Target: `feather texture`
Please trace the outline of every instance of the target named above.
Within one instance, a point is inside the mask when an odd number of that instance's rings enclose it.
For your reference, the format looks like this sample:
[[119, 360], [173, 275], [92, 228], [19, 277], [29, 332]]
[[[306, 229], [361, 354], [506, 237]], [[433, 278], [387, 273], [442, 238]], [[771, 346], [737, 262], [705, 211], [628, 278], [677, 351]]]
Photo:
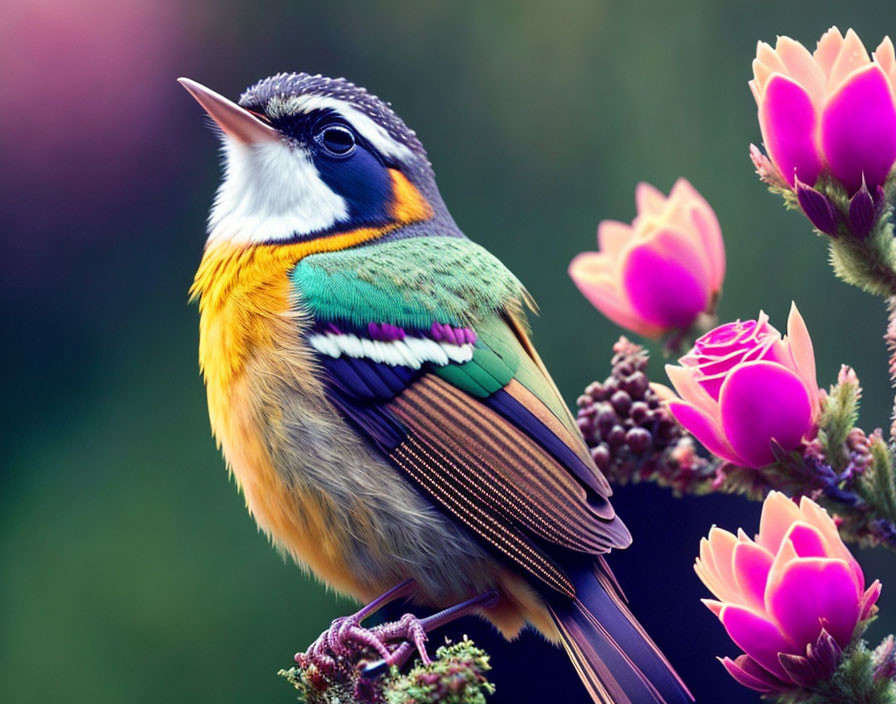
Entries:
[[[541, 544], [543, 540], [568, 550], [597, 555], [630, 543], [630, 536], [607, 502], [608, 487], [582, 447], [582, 439], [568, 426], [568, 413], [551, 382], [522, 346], [520, 328], [509, 325], [507, 316], [523, 307], [523, 288], [496, 260], [468, 240], [428, 238], [376, 244], [354, 252], [308, 257], [296, 268], [292, 278], [319, 328], [329, 330], [331, 344], [322, 353], [332, 400], [422, 492], [480, 536], [490, 547], [552, 589], [571, 595], [571, 584]], [[433, 324], [471, 327], [472, 358], [467, 361], [443, 356], [403, 361], [340, 331], [340, 325], [357, 330], [381, 330], [385, 324], [402, 328], [403, 343], [417, 335], [432, 335]], [[402, 371], [403, 388], [396, 389], [396, 369]]]
[[568, 568], [577, 593], [572, 600], [548, 596], [550, 612], [561, 636], [561, 641], [593, 700], [602, 704], [685, 704], [694, 700], [683, 682], [629, 610], [607, 567], [602, 560], [592, 564], [580, 563]]

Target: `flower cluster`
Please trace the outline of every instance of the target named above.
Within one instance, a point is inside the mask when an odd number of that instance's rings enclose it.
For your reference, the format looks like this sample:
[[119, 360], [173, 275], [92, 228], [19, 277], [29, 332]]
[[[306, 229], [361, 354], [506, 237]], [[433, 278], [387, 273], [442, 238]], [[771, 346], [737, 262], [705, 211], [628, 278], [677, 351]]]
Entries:
[[[630, 225], [605, 220], [598, 228], [599, 252], [585, 252], [572, 261], [569, 273], [578, 287], [610, 320], [648, 338], [667, 334], [666, 351], [697, 337], [688, 351], [665, 369], [674, 390], [646, 382], [647, 351], [623, 339], [614, 347], [613, 372], [604, 382], [591, 384], [579, 400], [579, 425], [598, 465], [615, 483], [649, 479], [683, 492], [737, 491], [765, 501], [756, 539], [714, 528], [701, 544], [696, 572], [717, 598], [706, 602], [744, 654], [721, 662], [738, 682], [782, 702], [896, 702], [896, 648], [890, 636], [872, 653], [861, 639], [865, 623], [875, 614], [880, 582], [866, 586], [863, 572], [840, 538], [896, 548], [896, 441], [886, 442], [880, 429], [867, 433], [857, 426], [860, 389], [856, 373], [846, 366], [827, 392], [818, 388], [812, 339], [798, 310], [792, 305], [784, 337], [764, 315], [707, 329], [722, 287], [725, 261], [720, 229], [712, 209], [686, 181], [678, 181], [667, 198], [645, 183], [636, 188], [638, 215]], [[896, 50], [887, 36], [870, 55], [856, 33], [832, 28], [821, 37], [813, 53], [789, 37], [779, 37], [774, 47], [760, 41], [749, 86], [756, 101], [765, 154], [755, 145], [749, 150], [759, 177], [791, 207], [800, 208], [818, 233], [827, 235], [834, 272], [847, 282], [890, 299], [890, 319], [885, 338], [891, 354], [889, 373], [896, 386], [896, 239], [891, 218], [896, 200]], [[712, 457], [695, 452], [692, 436]]]
[[632, 343], [623, 337], [614, 345], [611, 374], [602, 382], [592, 382], [578, 400], [578, 425], [591, 450], [596, 464], [612, 480], [627, 473], [632, 466], [642, 464], [676, 444], [682, 437], [681, 428], [663, 405], [659, 396], [651, 387], [646, 372], [648, 356], [641, 346]]

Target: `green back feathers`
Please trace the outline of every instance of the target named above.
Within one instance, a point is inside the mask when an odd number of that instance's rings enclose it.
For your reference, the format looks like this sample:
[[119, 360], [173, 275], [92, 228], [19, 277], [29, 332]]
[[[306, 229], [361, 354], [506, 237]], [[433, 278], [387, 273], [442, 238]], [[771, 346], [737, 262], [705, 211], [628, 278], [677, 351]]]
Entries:
[[369, 323], [388, 323], [405, 329], [428, 330], [434, 321], [458, 327], [472, 327], [477, 335], [473, 359], [463, 364], [451, 364], [433, 368], [434, 373], [474, 397], [486, 398], [515, 379], [543, 401], [558, 418], [565, 420], [568, 414], [549, 382], [523, 348], [515, 333], [506, 322], [507, 313], [519, 315], [529, 298], [522, 284], [493, 254], [467, 239], [452, 237], [409, 238], [305, 257], [297, 266], [291, 278], [303, 305], [318, 322], [345, 323], [362, 329]]
[[493, 316], [476, 327], [477, 339], [472, 360], [460, 365], [448, 365], [434, 369], [434, 373], [443, 378], [455, 386], [476, 397], [487, 397], [507, 385], [514, 377], [520, 366], [521, 349], [512, 336], [512, 332], [507, 326], [503, 319], [497, 316]]
[[502, 263], [485, 249], [465, 238], [449, 237], [410, 238], [306, 257], [300, 261], [293, 273], [293, 280], [302, 302], [318, 321], [344, 322], [361, 328], [371, 322], [386, 323], [409, 329], [429, 329], [433, 321], [460, 327], [472, 326], [506, 309], [518, 309], [527, 295], [522, 285]]

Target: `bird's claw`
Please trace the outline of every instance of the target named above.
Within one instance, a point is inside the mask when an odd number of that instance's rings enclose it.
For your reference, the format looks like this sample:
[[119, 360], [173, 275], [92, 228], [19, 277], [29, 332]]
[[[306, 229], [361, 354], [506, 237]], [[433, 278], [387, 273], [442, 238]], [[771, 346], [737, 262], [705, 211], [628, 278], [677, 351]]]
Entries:
[[387, 642], [373, 629], [364, 628], [360, 624], [361, 619], [355, 615], [334, 619], [329, 628], [318, 637], [306, 652], [295, 656], [298, 663], [301, 655], [305, 663], [314, 665], [325, 672], [332, 672], [337, 666], [337, 660], [351, 656], [356, 649], [353, 645], [375, 651], [384, 660], [391, 660], [392, 652]]

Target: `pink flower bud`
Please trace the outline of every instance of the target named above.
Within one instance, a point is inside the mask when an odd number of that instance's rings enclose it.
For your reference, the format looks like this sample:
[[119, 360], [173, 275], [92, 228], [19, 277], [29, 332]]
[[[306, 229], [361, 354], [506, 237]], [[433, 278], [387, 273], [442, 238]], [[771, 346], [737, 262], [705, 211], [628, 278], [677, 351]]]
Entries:
[[768, 323], [768, 317], [762, 312], [757, 320], [729, 323], [716, 328], [697, 340], [692, 350], [679, 360], [680, 366], [666, 365], [666, 371], [681, 399], [669, 400], [668, 407], [677, 420], [710, 451], [723, 459], [744, 467], [760, 468], [773, 462], [772, 440], [786, 451], [795, 450], [803, 441], [815, 437], [820, 397], [816, 380], [814, 354], [811, 339], [796, 306], [792, 304], [786, 339]]
[[593, 305], [617, 324], [648, 337], [657, 337], [672, 330], [689, 328], [699, 315], [710, 307], [720, 292], [725, 270], [725, 257], [720, 227], [712, 208], [686, 180], [679, 179], [667, 197], [652, 186], [642, 182], [636, 189], [637, 216], [630, 225], [614, 221], [602, 221], [598, 228], [599, 252], [584, 252], [573, 259], [569, 268], [570, 277]]
[[753, 66], [754, 78], [749, 84], [758, 105], [760, 127], [768, 154], [783, 179], [793, 188], [796, 178], [812, 187], [826, 168], [852, 195], [862, 187], [863, 177], [871, 191], [885, 182], [896, 160], [896, 57], [891, 40], [886, 36], [871, 58], [854, 30], [849, 29], [844, 37], [835, 26], [822, 36], [813, 55], [803, 45], [788, 37], [779, 37], [774, 48], [764, 42], [759, 42]]
[[764, 502], [759, 533], [752, 541], [741, 529], [737, 536], [715, 527], [701, 542], [695, 568], [699, 577], [717, 599], [703, 601], [721, 621], [732, 639], [745, 653], [735, 660], [725, 658], [721, 662], [738, 682], [761, 692], [773, 692], [813, 685], [813, 681], [832, 674], [844, 649], [850, 644], [857, 624], [870, 616], [882, 585], [876, 581], [866, 590], [862, 570], [842, 541], [829, 514], [805, 496], [798, 505], [779, 492], [771, 492]]

